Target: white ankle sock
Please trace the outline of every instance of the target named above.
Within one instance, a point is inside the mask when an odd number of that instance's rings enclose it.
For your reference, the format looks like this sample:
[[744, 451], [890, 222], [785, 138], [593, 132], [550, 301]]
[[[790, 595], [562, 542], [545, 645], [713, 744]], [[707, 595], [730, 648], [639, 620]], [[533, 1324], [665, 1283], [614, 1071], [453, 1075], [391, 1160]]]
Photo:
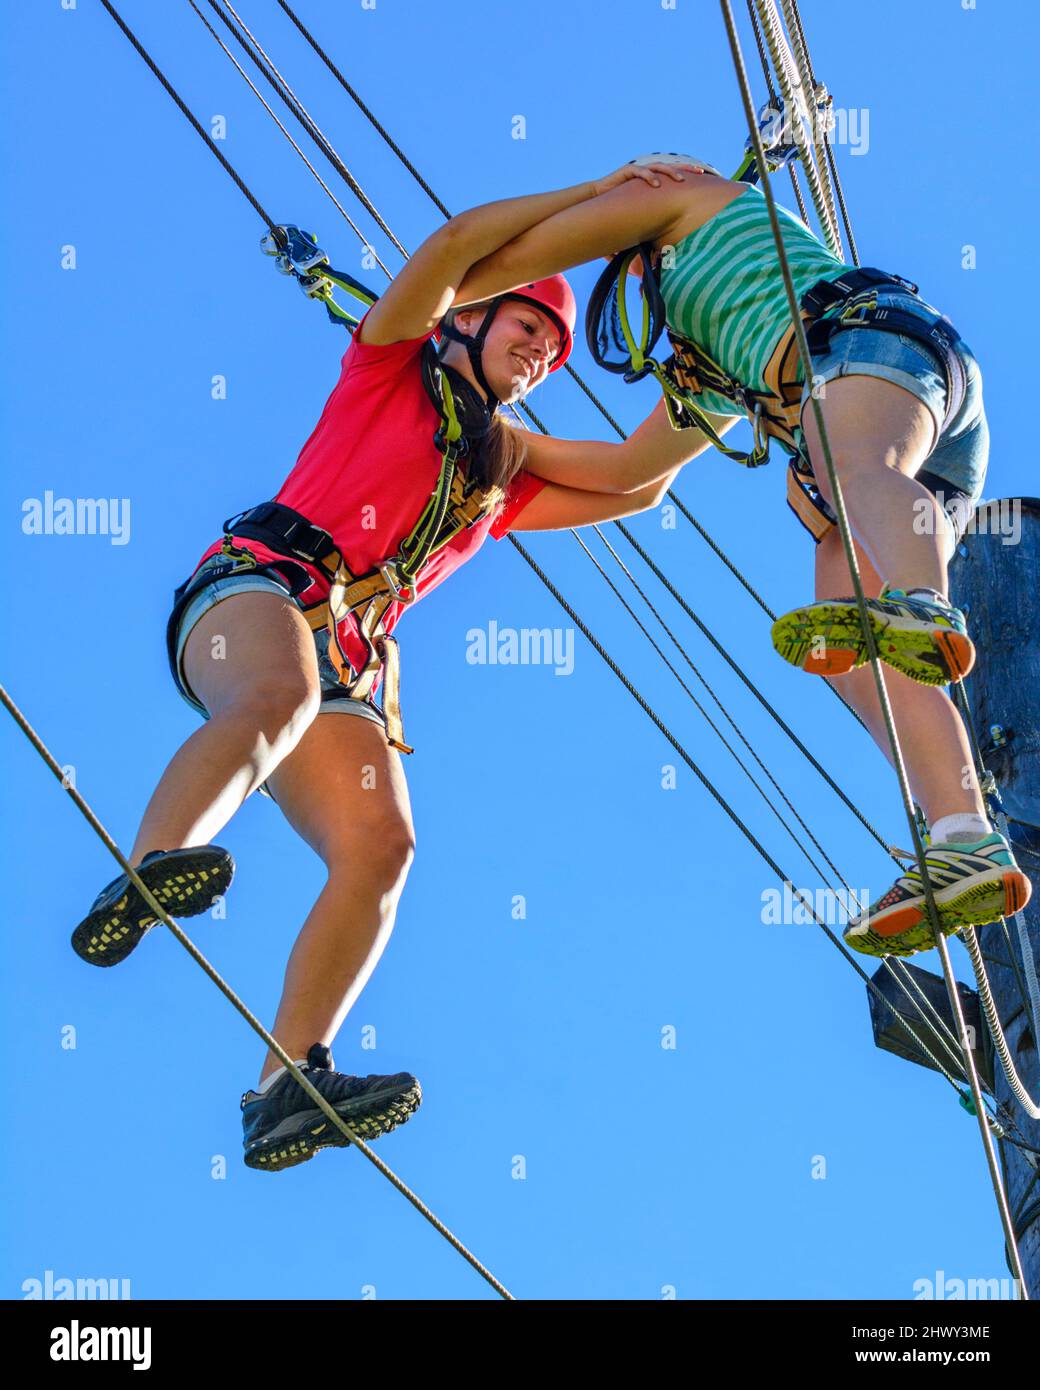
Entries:
[[[257, 1094], [265, 1094], [287, 1070], [284, 1066], [278, 1068], [254, 1089]], [[296, 1066], [302, 1069], [307, 1065], [306, 1059], [294, 1059]]]
[[909, 598], [916, 596], [921, 596], [930, 602], [937, 603], [949, 607], [949, 601], [938, 591], [931, 588], [923, 587], [913, 588], [906, 591]]
[[986, 817], [973, 813], [962, 813], [945, 816], [936, 820], [929, 830], [932, 845], [943, 843], [968, 843], [980, 840], [992, 832], [992, 826]]

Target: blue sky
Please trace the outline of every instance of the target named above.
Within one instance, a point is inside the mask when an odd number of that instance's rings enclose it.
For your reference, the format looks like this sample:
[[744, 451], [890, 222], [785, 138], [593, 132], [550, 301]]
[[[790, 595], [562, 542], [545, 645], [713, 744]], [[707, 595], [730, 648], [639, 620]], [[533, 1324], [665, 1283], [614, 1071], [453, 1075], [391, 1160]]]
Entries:
[[[548, 1298], [909, 1298], [918, 1278], [1004, 1276], [1002, 1241], [975, 1126], [942, 1080], [874, 1049], [863, 986], [815, 927], [762, 925], [770, 872], [685, 767], [663, 788], [674, 753], [579, 635], [573, 671], [466, 663], [471, 628], [570, 626], [510, 545], [493, 543], [401, 625], [410, 782], [420, 847], [391, 944], [334, 1049], [339, 1070], [416, 1071], [426, 1091], [421, 1113], [379, 1151], [519, 1297]], [[275, 492], [333, 386], [345, 338], [259, 255], [257, 218], [99, 5], [50, 2], [6, 11], [7, 179], [3, 522], [10, 590], [1, 679], [125, 850], [160, 771], [196, 723], [169, 683], [162, 638], [171, 594], [228, 515]], [[135, 1298], [485, 1298], [493, 1294], [358, 1154], [335, 1151], [274, 1178], [242, 1167], [238, 1097], [255, 1079], [263, 1048], [168, 933], [158, 932], [119, 971], [90, 971], [70, 951], [67, 935], [114, 871], [109, 857], [10, 721], [6, 721], [7, 987], [8, 1224], [2, 1296], [42, 1276], [129, 1279]], [[447, 0], [437, 6], [300, 0], [299, 12], [450, 208], [594, 178], [646, 149], [679, 149], [734, 168], [743, 148], [742, 110], [715, 4], [532, 0], [522, 14], [500, 0]], [[1022, 341], [1012, 291], [1037, 193], [1022, 143], [1037, 26], [1034, 6], [878, 1], [867, 11], [803, 0], [813, 59], [839, 107], [869, 114], [864, 152], [837, 152], [863, 261], [907, 274], [956, 322], [982, 361], [993, 441], [987, 498], [1035, 492], [1032, 451], [1021, 448]], [[642, 542], [880, 829], [898, 844], [906, 837], [896, 786], [881, 757], [824, 689], [773, 655], [766, 620], [690, 528], [647, 513], [633, 524]], [[185, 3], [119, 7], [201, 120], [227, 118], [226, 154], [276, 217], [315, 229], [336, 264], [360, 274], [356, 241]], [[267, 801], [254, 796], [220, 837], [239, 863], [225, 921], [188, 924], [200, 947], [269, 1024], [291, 942], [322, 882], [322, 867]], [[817, 880], [567, 534], [532, 538], [533, 553], [797, 884]], [[778, 612], [810, 593], [812, 546], [784, 507], [782, 461], [752, 474], [711, 456], [689, 466], [677, 491]], [[412, 250], [441, 220], [271, 0], [245, 0], [244, 14], [404, 244]], [[667, 618], [852, 883], [879, 892], [892, 878], [889, 862], [666, 599]], [[53, 496], [129, 498], [130, 538], [22, 534], [23, 504]], [[556, 376], [533, 404], [556, 434], [606, 439], [608, 428], [571, 382]], [[628, 429], [654, 405], [654, 392], [598, 373], [579, 342], [575, 364]], [[344, 202], [393, 268], [394, 252], [339, 185]], [[587, 268], [572, 277], [583, 300], [595, 275]], [[360, 1050], [363, 1026], [375, 1026], [379, 1047]], [[227, 400], [211, 399], [213, 376], [227, 378]]]

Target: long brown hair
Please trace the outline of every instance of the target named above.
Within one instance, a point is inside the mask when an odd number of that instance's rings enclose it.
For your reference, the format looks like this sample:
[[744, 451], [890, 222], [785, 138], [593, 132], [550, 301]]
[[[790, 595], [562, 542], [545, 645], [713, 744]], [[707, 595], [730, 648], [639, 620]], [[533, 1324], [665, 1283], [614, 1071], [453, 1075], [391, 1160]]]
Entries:
[[[523, 467], [528, 452], [523, 429], [517, 428], [512, 419], [499, 411], [491, 416], [491, 427], [467, 462], [468, 475], [488, 494], [488, 505], [496, 504], [502, 500], [511, 482]], [[487, 302], [465, 306], [467, 311], [486, 309], [491, 304]], [[457, 310], [449, 310], [445, 322], [453, 323]]]

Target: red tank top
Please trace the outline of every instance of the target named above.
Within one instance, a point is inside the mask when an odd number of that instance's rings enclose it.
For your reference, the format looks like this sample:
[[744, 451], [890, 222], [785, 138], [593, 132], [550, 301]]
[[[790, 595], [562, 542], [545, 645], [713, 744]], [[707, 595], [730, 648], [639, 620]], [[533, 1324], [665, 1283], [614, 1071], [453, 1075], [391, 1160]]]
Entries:
[[[437, 483], [441, 458], [432, 440], [440, 418], [422, 383], [421, 354], [426, 338], [375, 346], [362, 342], [363, 320], [343, 357], [340, 376], [316, 426], [275, 498], [330, 533], [354, 574], [361, 574], [392, 556], [415, 525]], [[497, 510], [460, 533], [428, 560], [418, 575], [416, 590], [420, 598], [441, 583], [480, 548], [488, 534], [501, 540], [516, 516], [545, 485], [543, 480], [521, 470]], [[352, 614], [340, 624], [340, 639], [354, 667], [362, 666], [368, 654]], [[327, 599], [330, 583], [319, 569], [305, 565], [313, 583], [297, 597], [307, 607]], [[236, 540], [264, 563], [283, 558], [252, 539]], [[387, 632], [392, 631], [405, 605], [393, 602], [383, 622]], [[199, 564], [220, 551], [222, 541], [217, 541], [202, 555]]]

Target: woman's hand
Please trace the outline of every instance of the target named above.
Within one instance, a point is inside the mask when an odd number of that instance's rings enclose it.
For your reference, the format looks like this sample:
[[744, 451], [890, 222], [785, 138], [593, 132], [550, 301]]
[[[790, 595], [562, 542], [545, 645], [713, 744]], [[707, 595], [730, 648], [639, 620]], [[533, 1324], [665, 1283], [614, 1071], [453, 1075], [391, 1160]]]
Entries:
[[666, 176], [677, 182], [685, 181], [685, 173], [703, 173], [702, 167], [694, 164], [656, 163], [641, 165], [629, 163], [607, 176], [592, 183], [595, 197], [611, 190], [632, 179], [640, 179], [651, 186], [656, 187], [661, 185], [661, 174]]

